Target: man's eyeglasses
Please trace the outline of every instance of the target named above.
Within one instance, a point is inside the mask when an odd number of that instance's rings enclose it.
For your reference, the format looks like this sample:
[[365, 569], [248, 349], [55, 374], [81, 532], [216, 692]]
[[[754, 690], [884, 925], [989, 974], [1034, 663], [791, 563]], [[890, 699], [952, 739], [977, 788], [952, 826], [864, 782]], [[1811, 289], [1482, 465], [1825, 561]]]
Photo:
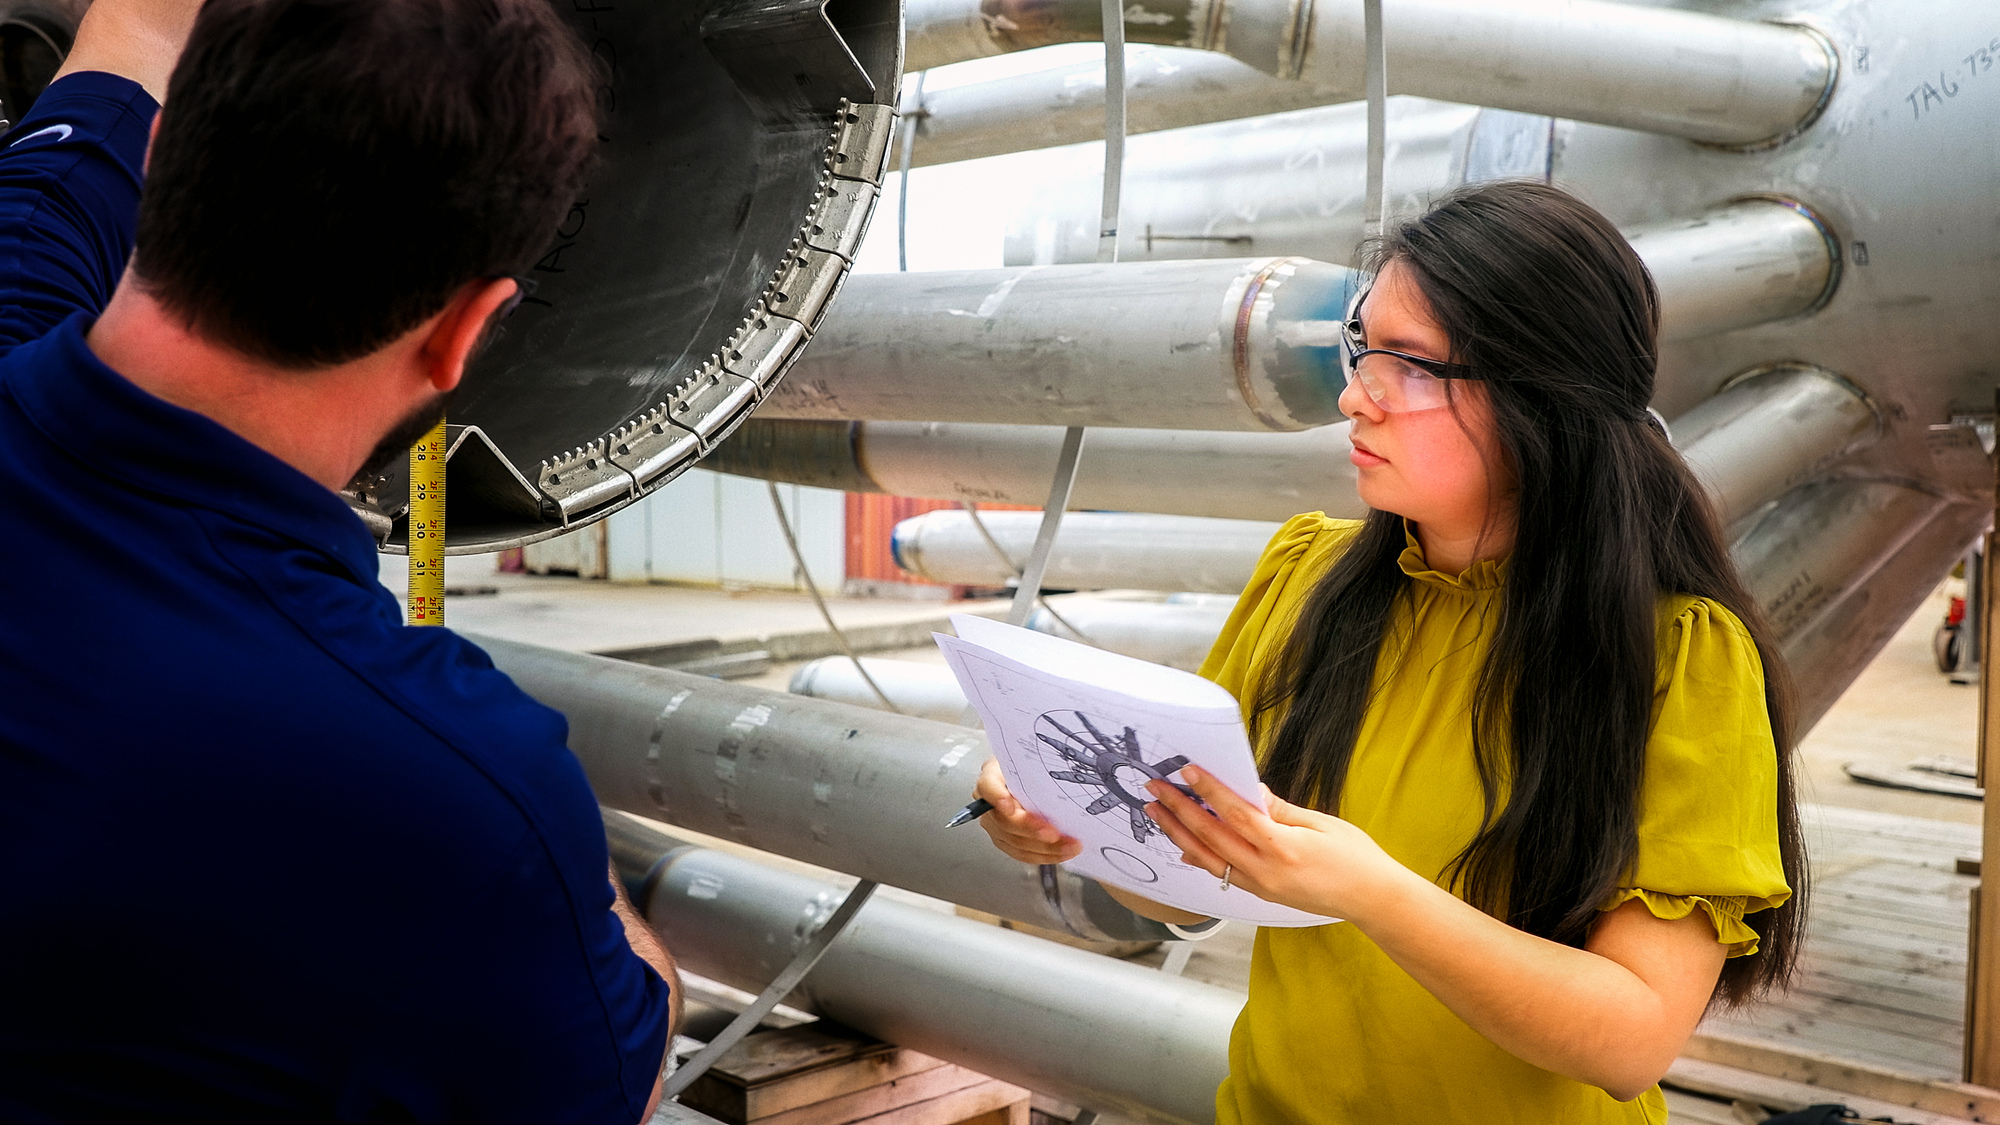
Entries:
[[1456, 379], [1483, 380], [1483, 376], [1470, 367], [1387, 349], [1367, 349], [1358, 311], [1368, 292], [1364, 289], [1353, 301], [1341, 326], [1343, 349], [1343, 374], [1351, 381], [1358, 381], [1373, 403], [1390, 413], [1412, 412], [1448, 406], [1450, 401], [1446, 381]]

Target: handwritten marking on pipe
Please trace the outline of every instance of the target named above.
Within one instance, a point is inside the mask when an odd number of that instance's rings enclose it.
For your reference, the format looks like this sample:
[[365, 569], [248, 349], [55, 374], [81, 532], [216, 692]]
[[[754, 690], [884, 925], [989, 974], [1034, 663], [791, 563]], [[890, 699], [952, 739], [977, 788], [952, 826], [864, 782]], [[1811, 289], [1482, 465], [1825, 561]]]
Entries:
[[1996, 62], [2000, 60], [2000, 36], [1995, 36], [1987, 44], [1974, 47], [1952, 68], [1940, 68], [1936, 85], [1927, 79], [1911, 89], [1904, 99], [1911, 107], [1914, 121], [1920, 121], [1928, 114], [1958, 96], [1963, 88], [1960, 79], [1967, 83], [1976, 81], [1989, 83], [2000, 81], [2000, 75], [1992, 75]]
[[723, 785], [717, 799], [725, 820], [740, 836], [748, 825], [735, 788], [737, 759], [743, 744], [772, 718], [775, 709], [769, 704], [756, 704], [742, 710], [725, 730], [716, 748], [715, 775]]
[[972, 744], [960, 744], [943, 755], [939, 761], [938, 773], [941, 778], [966, 757], [972, 748]]
[[646, 760], [650, 774], [647, 784], [647, 794], [656, 807], [663, 809], [667, 807], [663, 780], [656, 771], [662, 759], [662, 745], [667, 725], [670, 719], [692, 694], [692, 689], [683, 689], [669, 699], [655, 719], [649, 740]]

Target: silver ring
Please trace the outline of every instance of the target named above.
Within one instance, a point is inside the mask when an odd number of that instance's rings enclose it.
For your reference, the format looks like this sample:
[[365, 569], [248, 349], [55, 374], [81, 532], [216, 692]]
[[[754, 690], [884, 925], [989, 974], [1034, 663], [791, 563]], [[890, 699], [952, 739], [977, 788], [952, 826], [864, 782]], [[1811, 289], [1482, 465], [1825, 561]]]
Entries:
[[1226, 864], [1224, 873], [1221, 879], [1220, 885], [1220, 889], [1224, 891], [1231, 889], [1231, 879], [1233, 872], [1233, 864]]

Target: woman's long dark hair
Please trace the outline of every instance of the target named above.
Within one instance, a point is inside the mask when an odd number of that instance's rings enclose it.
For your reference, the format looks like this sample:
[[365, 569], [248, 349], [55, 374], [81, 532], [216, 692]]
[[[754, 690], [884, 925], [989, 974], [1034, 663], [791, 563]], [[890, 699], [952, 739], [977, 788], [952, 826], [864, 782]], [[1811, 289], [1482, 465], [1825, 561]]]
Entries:
[[[1392, 262], [1406, 268], [1451, 344], [1450, 360], [1483, 373], [1500, 446], [1518, 486], [1509, 572], [1493, 637], [1475, 692], [1470, 731], [1486, 802], [1482, 827], [1450, 872], [1466, 899], [1528, 932], [1578, 947], [1636, 854], [1639, 796], [1658, 664], [1657, 603], [1662, 594], [1697, 595], [1721, 603], [1747, 626], [1763, 661], [1766, 703], [1777, 745], [1779, 845], [1793, 896], [1785, 906], [1746, 917], [1761, 936], [1759, 954], [1727, 961], [1716, 997], [1732, 1005], [1788, 981], [1796, 957], [1805, 895], [1803, 848], [1794, 805], [1790, 684], [1760, 614], [1737, 574], [1706, 493], [1644, 412], [1654, 389], [1658, 319], [1657, 289], [1636, 254], [1603, 215], [1557, 188], [1511, 180], [1458, 190], [1382, 238], [1369, 255], [1375, 271]], [[1310, 593], [1289, 641], [1256, 691], [1253, 732], [1260, 735], [1282, 713], [1265, 758], [1265, 781], [1294, 803], [1336, 811], [1394, 605], [1410, 583], [1396, 563], [1406, 544], [1402, 517], [1375, 510], [1346, 552]]]

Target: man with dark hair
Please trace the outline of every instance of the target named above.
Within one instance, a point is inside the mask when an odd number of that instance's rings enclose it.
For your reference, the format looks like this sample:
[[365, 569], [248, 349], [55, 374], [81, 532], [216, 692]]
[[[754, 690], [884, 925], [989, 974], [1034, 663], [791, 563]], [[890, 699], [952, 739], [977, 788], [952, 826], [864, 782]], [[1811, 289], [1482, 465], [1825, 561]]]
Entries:
[[598, 813], [559, 716], [528, 699], [473, 646], [443, 629], [408, 629], [377, 578], [373, 539], [334, 491], [432, 422], [583, 184], [595, 147], [592, 69], [545, 0], [97, 0], [59, 78], [0, 144], [0, 527], [15, 594], [0, 626], [0, 1121], [639, 1121], [651, 1112], [679, 995], [670, 960], [612, 882]]

